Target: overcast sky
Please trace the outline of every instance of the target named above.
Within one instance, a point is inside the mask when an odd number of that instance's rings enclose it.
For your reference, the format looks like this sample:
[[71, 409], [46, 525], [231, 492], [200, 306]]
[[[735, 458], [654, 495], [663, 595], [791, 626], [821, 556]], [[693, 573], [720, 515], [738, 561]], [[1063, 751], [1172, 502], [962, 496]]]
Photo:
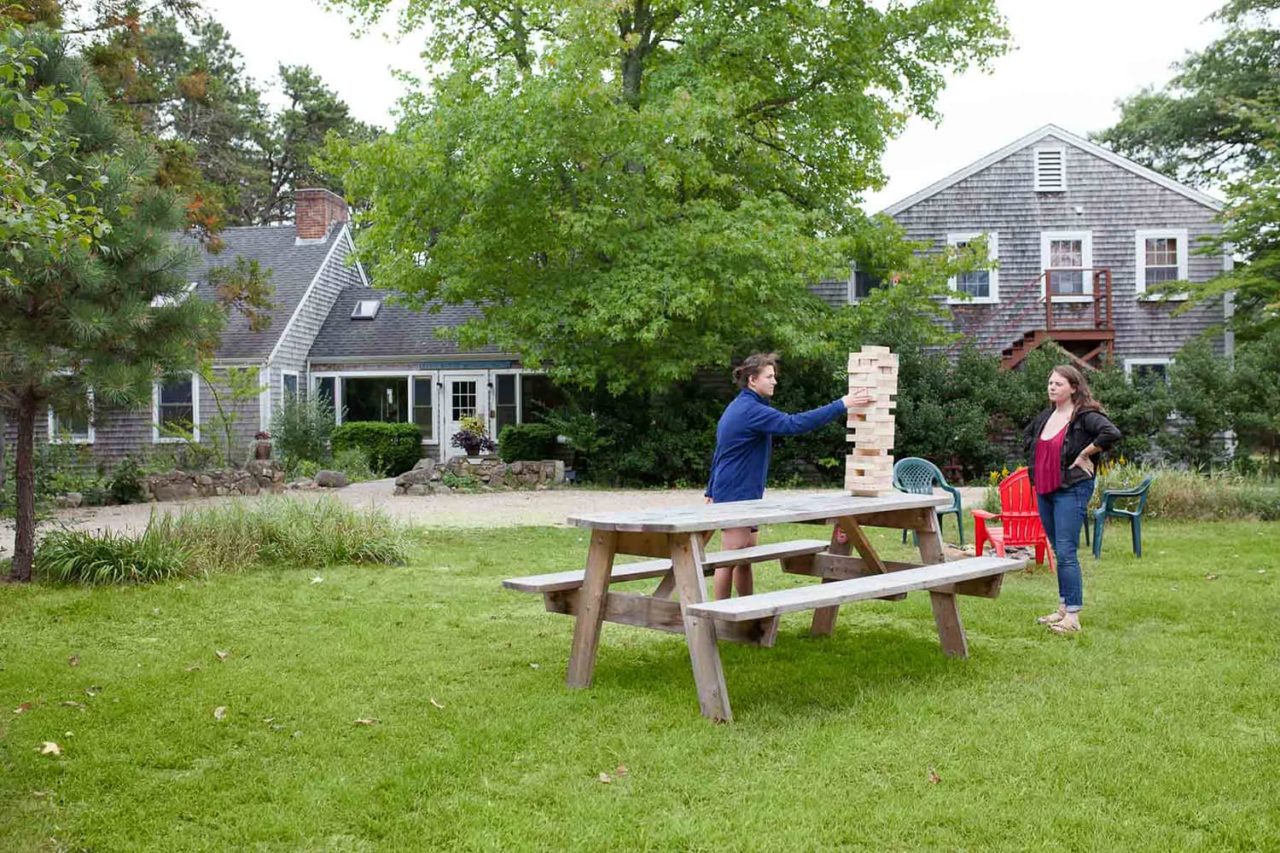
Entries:
[[[999, 0], [1014, 39], [1014, 51], [994, 63], [991, 74], [970, 72], [951, 80], [939, 102], [942, 119], [938, 126], [914, 119], [899, 139], [890, 142], [884, 163], [889, 185], [867, 195], [866, 209], [875, 212], [1049, 122], [1081, 135], [1105, 128], [1119, 116], [1114, 102], [1148, 84], [1167, 81], [1172, 63], [1209, 42], [1222, 31], [1219, 24], [1205, 20], [1224, 0], [1079, 0], [1065, 5], [1039, 0]], [[232, 41], [244, 56], [248, 73], [262, 83], [272, 80], [280, 63], [310, 65], [351, 107], [356, 117], [388, 128], [394, 123], [390, 112], [403, 89], [390, 73], [393, 68], [420, 72], [419, 45], [411, 40], [398, 43], [379, 32], [353, 39], [351, 27], [341, 15], [322, 10], [319, 0], [204, 0], [206, 9], [229, 30]]]

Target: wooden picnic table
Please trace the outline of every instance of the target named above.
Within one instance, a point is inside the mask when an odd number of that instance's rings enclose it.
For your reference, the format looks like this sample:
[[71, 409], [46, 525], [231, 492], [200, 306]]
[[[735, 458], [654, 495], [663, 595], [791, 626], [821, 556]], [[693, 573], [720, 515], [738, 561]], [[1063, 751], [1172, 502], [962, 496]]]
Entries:
[[[603, 621], [610, 621], [685, 634], [701, 711], [714, 721], [733, 719], [718, 648], [719, 639], [773, 646], [781, 613], [805, 609], [814, 610], [811, 633], [819, 636], [833, 632], [840, 604], [870, 598], [902, 599], [909, 590], [929, 589], [942, 649], [949, 655], [966, 656], [967, 644], [955, 600], [957, 594], [996, 596], [1004, 572], [1025, 565], [1019, 561], [983, 557], [946, 564], [935, 508], [952, 500], [949, 496], [899, 494], [865, 497], [826, 493], [736, 502], [574, 516], [567, 523], [592, 531], [585, 569], [504, 581], [508, 588], [544, 594], [547, 610], [576, 617], [566, 681], [571, 688], [586, 688], [592, 681]], [[820, 577], [824, 584], [709, 602], [705, 578], [717, 566], [778, 559], [784, 571]], [[712, 532], [719, 529], [800, 522], [834, 525], [829, 539], [766, 544], [748, 549], [707, 554], [703, 547]], [[882, 560], [862, 529], [869, 526], [911, 530], [917, 534], [921, 564]], [[610, 581], [658, 577], [662, 578], [651, 595], [609, 591]], [[614, 565], [618, 554], [660, 559]]]

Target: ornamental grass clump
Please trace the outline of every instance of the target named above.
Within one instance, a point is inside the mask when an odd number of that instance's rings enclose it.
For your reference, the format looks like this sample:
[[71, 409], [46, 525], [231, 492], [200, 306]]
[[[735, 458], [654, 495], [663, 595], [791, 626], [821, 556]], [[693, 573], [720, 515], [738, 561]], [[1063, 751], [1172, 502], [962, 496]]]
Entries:
[[90, 531], [58, 530], [44, 536], [36, 552], [34, 569], [38, 577], [51, 582], [96, 585], [156, 582], [184, 574], [191, 555], [181, 542], [150, 528], [142, 536], [136, 537], [108, 530]]
[[175, 517], [169, 515], [152, 521], [152, 529], [161, 530], [165, 536], [189, 545], [192, 571], [204, 574], [271, 566], [315, 568], [338, 564], [401, 564], [406, 560], [408, 532], [375, 509], [355, 510], [331, 498], [310, 501], [286, 498], [269, 498], [254, 502], [237, 502]]

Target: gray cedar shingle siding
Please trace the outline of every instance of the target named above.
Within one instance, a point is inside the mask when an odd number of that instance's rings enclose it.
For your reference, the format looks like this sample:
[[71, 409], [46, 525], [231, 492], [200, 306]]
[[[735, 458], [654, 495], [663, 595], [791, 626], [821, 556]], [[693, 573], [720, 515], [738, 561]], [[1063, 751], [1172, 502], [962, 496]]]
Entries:
[[[954, 327], [974, 337], [981, 346], [997, 351], [1012, 344], [1023, 332], [1044, 326], [1044, 304], [1030, 298], [1039, 288], [1042, 231], [1092, 231], [1094, 267], [1110, 267], [1113, 277], [1117, 361], [1130, 357], [1169, 357], [1191, 339], [1224, 318], [1221, 302], [1199, 306], [1177, 317], [1171, 315], [1176, 306], [1136, 298], [1135, 230], [1185, 227], [1191, 240], [1187, 274], [1192, 281], [1205, 281], [1222, 272], [1222, 255], [1197, 255], [1198, 237], [1219, 232], [1212, 208], [1084, 150], [1053, 133], [893, 214], [910, 239], [944, 245], [948, 233], [971, 231], [998, 232], [999, 269], [999, 304], [953, 306]], [[1066, 192], [1038, 193], [1032, 190], [1034, 149], [1043, 145], [1060, 145], [1066, 149]], [[1092, 304], [1066, 309], [1084, 320], [1092, 318]]]

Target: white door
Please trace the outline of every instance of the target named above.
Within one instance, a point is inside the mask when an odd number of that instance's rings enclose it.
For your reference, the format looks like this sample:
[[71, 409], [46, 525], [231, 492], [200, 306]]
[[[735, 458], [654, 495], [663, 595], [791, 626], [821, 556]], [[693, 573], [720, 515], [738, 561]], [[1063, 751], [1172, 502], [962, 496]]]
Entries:
[[487, 372], [467, 372], [463, 373], [446, 373], [442, 375], [443, 389], [442, 405], [444, 429], [440, 437], [445, 459], [465, 454], [465, 450], [451, 445], [451, 438], [461, 427], [461, 420], [466, 417], [478, 417], [489, 428], [488, 397]]

